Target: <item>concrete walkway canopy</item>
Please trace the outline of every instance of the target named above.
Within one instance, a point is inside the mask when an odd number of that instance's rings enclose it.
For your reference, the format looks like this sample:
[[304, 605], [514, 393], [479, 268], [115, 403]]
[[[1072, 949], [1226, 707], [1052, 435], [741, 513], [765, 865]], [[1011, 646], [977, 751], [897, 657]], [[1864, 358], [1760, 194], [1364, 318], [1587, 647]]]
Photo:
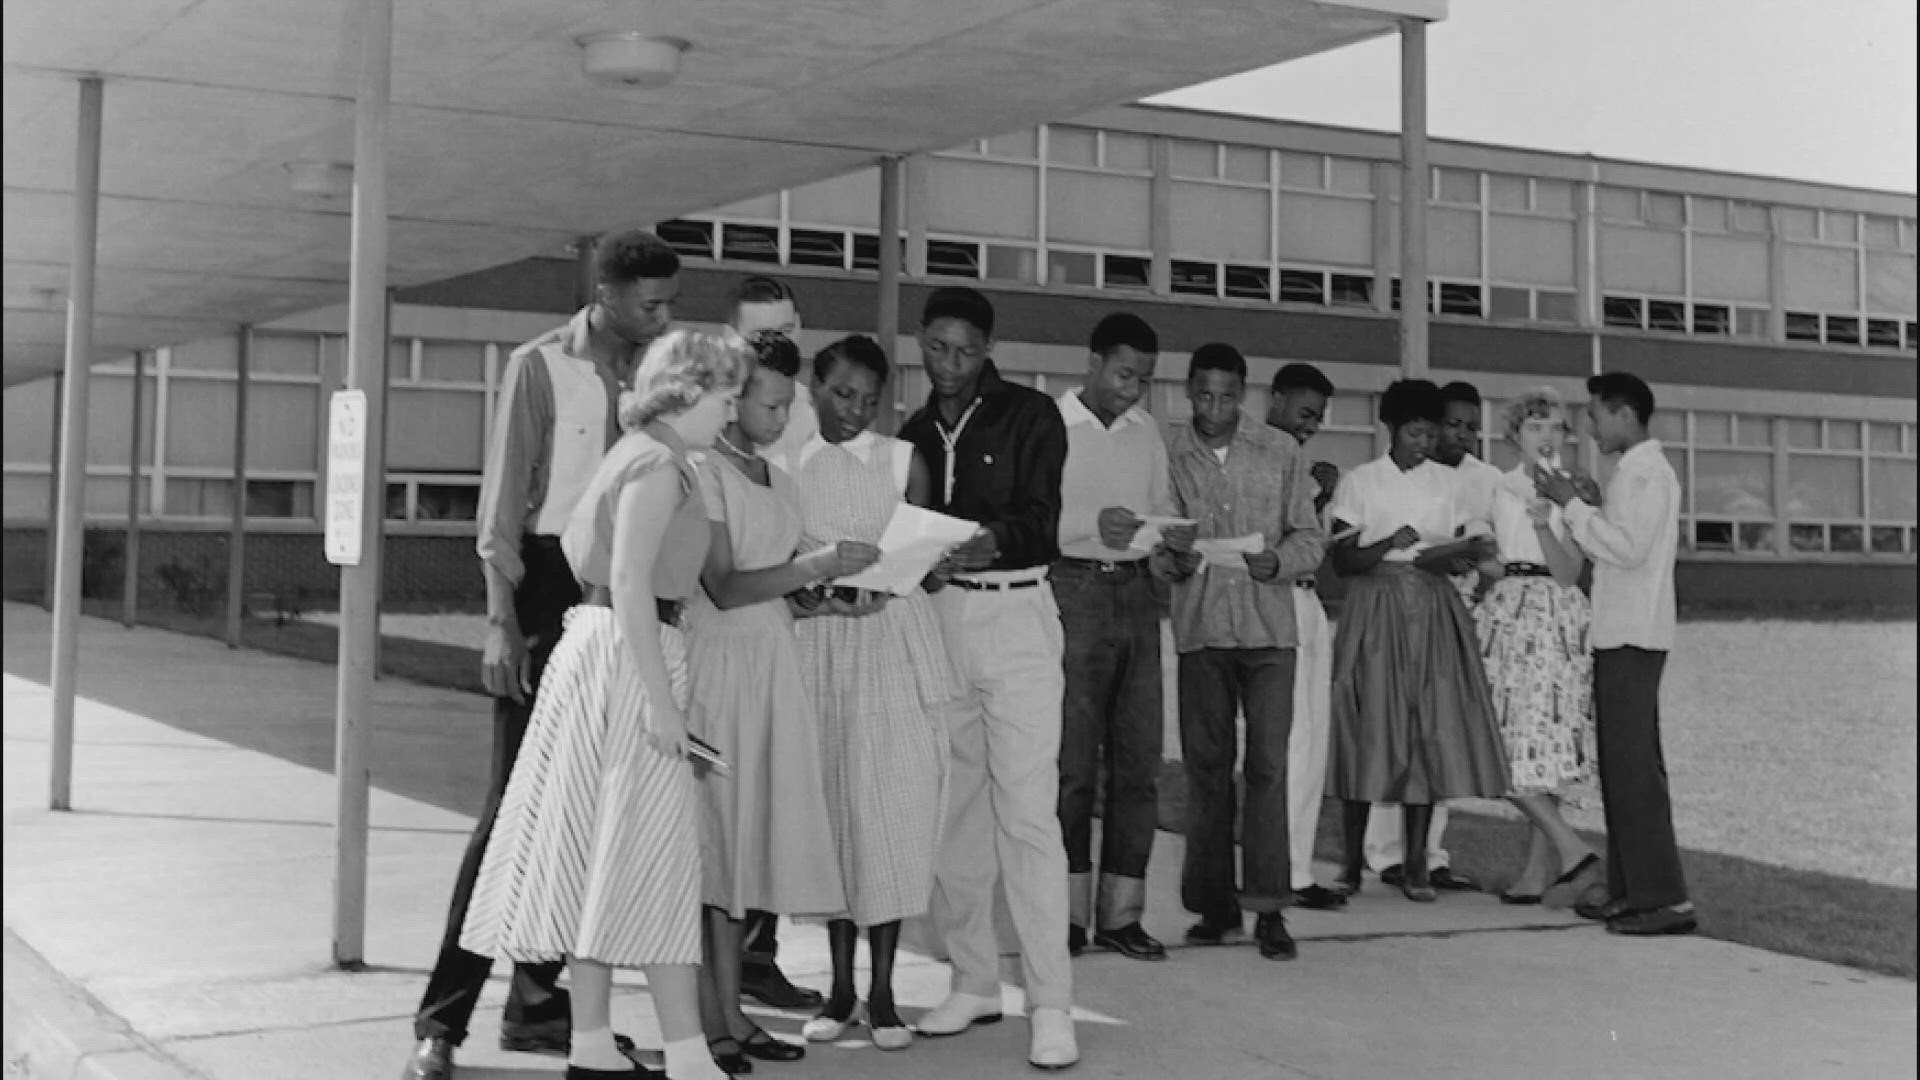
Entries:
[[[561, 249], [575, 237], [657, 220], [867, 167], [878, 157], [934, 149], [1390, 34], [1402, 19], [1444, 19], [1447, 0], [664, 0], [645, 3], [602, 0], [401, 0], [394, 6], [392, 104], [387, 171], [391, 221], [389, 284], [402, 288]], [[358, 4], [343, 0], [10, 0], [4, 6], [4, 381], [10, 385], [60, 368], [70, 253], [78, 78], [105, 80], [94, 360], [209, 336], [344, 299], [348, 275], [348, 196], [295, 191], [289, 165], [353, 162], [353, 105], [359, 79]], [[602, 30], [637, 30], [688, 41], [677, 80], [657, 90], [595, 82], [583, 75], [578, 37]]]

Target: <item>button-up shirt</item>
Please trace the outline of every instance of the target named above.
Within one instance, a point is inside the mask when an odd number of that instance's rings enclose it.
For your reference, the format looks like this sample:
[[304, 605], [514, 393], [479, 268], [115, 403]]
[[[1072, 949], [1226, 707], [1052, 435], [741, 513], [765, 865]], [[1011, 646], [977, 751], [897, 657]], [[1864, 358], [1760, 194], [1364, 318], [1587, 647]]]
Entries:
[[[520, 550], [524, 535], [547, 499], [556, 408], [553, 384], [542, 353], [551, 347], [568, 357], [589, 361], [589, 309], [582, 309], [567, 323], [525, 343], [510, 354], [499, 391], [493, 437], [487, 449], [478, 509], [476, 550], [483, 562], [493, 566], [509, 581], [517, 584], [525, 574]], [[604, 386], [607, 405], [603, 451], [620, 438], [617, 414], [620, 383], [611, 371], [595, 365]]]
[[1576, 542], [1593, 560], [1591, 643], [1595, 649], [1629, 646], [1662, 651], [1670, 651], [1674, 639], [1676, 615], [1674, 576], [1681, 488], [1658, 440], [1647, 439], [1623, 453], [1606, 487], [1602, 507], [1597, 509], [1576, 498], [1565, 507], [1566, 523]]
[[1207, 565], [1172, 590], [1172, 620], [1178, 652], [1192, 652], [1207, 648], [1296, 648], [1298, 640], [1294, 610], [1294, 580], [1314, 572], [1322, 558], [1326, 536], [1313, 503], [1317, 486], [1309, 474], [1309, 461], [1292, 437], [1243, 416], [1232, 438], [1224, 464], [1196, 435], [1188, 422], [1173, 425], [1167, 440], [1175, 513], [1196, 520], [1198, 538], [1228, 539], [1259, 533], [1279, 560], [1278, 574], [1266, 581], [1255, 581], [1246, 567]]
[[1078, 391], [1068, 391], [1057, 399], [1067, 435], [1068, 451], [1063, 475], [1059, 541], [1062, 556], [1110, 562], [1134, 561], [1146, 557], [1146, 550], [1109, 548], [1100, 538], [1097, 520], [1102, 509], [1124, 507], [1139, 516], [1172, 516], [1172, 507], [1166, 444], [1152, 416], [1136, 405], [1107, 426], [1086, 406]]
[[931, 510], [978, 523], [995, 535], [999, 553], [987, 570], [1008, 571], [1042, 567], [1057, 559], [1062, 473], [1067, 451], [1066, 432], [1056, 403], [1044, 393], [1002, 379], [990, 359], [984, 363], [975, 398], [956, 426], [947, 426], [933, 397], [906, 422], [898, 437], [915, 445], [934, 478]]
[[1455, 528], [1465, 527], [1467, 535], [1492, 533], [1494, 526], [1495, 494], [1501, 485], [1505, 475], [1496, 467], [1468, 453], [1453, 470], [1455, 474], [1454, 517], [1452, 524]]

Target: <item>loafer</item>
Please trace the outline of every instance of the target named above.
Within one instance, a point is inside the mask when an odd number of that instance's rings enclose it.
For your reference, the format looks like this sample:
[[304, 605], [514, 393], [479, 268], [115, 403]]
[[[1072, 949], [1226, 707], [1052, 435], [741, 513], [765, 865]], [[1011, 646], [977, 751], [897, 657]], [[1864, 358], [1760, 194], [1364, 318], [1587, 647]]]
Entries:
[[452, 1080], [454, 1073], [453, 1057], [455, 1048], [451, 1041], [442, 1037], [431, 1037], [420, 1040], [401, 1075], [401, 1080]]
[[1575, 914], [1588, 920], [1605, 921], [1613, 919], [1627, 912], [1628, 908], [1623, 898], [1609, 898], [1598, 903], [1583, 900], [1574, 906]]
[[1042, 1007], [1032, 1010], [1030, 1017], [1030, 1046], [1029, 1061], [1034, 1067], [1047, 1070], [1058, 1070], [1070, 1067], [1078, 1062], [1080, 1056], [1073, 1022], [1069, 1013], [1064, 1009]]
[[1697, 917], [1691, 904], [1622, 913], [1606, 921], [1607, 932], [1630, 936], [1654, 936], [1688, 934], [1697, 930]]
[[741, 988], [742, 994], [753, 998], [771, 1008], [786, 1010], [800, 1010], [817, 1009], [824, 1004], [825, 998], [820, 992], [794, 985], [770, 957], [755, 955], [743, 962]]
[[1380, 870], [1378, 876], [1382, 885], [1389, 887], [1398, 887], [1404, 885], [1406, 878], [1404, 864], [1395, 863]]
[[1099, 930], [1094, 937], [1094, 944], [1112, 950], [1132, 959], [1146, 961], [1161, 961], [1166, 959], [1166, 949], [1162, 943], [1148, 934], [1140, 923], [1136, 922], [1113, 930]]
[[1079, 957], [1085, 950], [1088, 943], [1088, 934], [1084, 927], [1077, 925], [1070, 925], [1068, 933], [1068, 949], [1070, 956]]
[[935, 1037], [947, 1037], [961, 1034], [976, 1024], [985, 1025], [999, 1022], [1003, 1017], [1000, 1000], [953, 991], [946, 999], [923, 1015], [915, 1028], [920, 1034]]
[[1204, 946], [1220, 945], [1243, 934], [1244, 928], [1240, 920], [1235, 918], [1232, 922], [1203, 918], [1188, 928], [1185, 935], [1185, 940], [1189, 945]]
[[838, 1041], [861, 1022], [863, 1006], [857, 1001], [846, 1017], [838, 1018], [824, 1012], [806, 1021], [802, 1029], [802, 1036], [806, 1041], [818, 1043]]
[[1298, 955], [1297, 945], [1288, 932], [1282, 915], [1278, 912], [1259, 914], [1255, 927], [1255, 936], [1262, 958], [1276, 960], [1295, 960]]
[[1432, 869], [1429, 873], [1429, 883], [1433, 888], [1448, 891], [1478, 891], [1478, 884], [1469, 876], [1453, 870], [1447, 866], [1441, 866]]
[[1329, 910], [1342, 908], [1348, 904], [1348, 897], [1334, 890], [1315, 883], [1294, 892], [1299, 907], [1311, 910]]

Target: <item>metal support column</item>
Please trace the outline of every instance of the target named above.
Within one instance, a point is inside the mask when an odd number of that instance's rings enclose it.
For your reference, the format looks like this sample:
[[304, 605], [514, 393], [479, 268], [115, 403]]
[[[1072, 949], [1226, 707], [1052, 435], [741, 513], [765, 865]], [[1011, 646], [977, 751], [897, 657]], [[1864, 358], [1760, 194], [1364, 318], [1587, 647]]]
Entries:
[[1403, 378], [1426, 378], [1429, 370], [1428, 329], [1427, 207], [1431, 182], [1427, 142], [1426, 22], [1416, 19], [1400, 20], [1401, 57], [1401, 137], [1402, 155], [1400, 252], [1401, 256], [1400, 363]]
[[[890, 361], [897, 361], [900, 324], [901, 232], [901, 158], [888, 156], [880, 161], [878, 228], [879, 260], [879, 287], [875, 329], [877, 339]], [[897, 406], [885, 420], [888, 435], [897, 428], [901, 418]], [[904, 380], [895, 375], [893, 396], [897, 403]]]
[[245, 559], [245, 523], [247, 504], [246, 440], [252, 336], [252, 326], [241, 326], [237, 338], [235, 424], [233, 458], [233, 494], [229, 529], [226, 622], [225, 639], [229, 648], [238, 649], [242, 643], [242, 626], [245, 602], [244, 581]]
[[382, 412], [388, 348], [386, 318], [388, 237], [386, 167], [392, 56], [393, 0], [362, 0], [359, 6], [360, 75], [355, 106], [355, 143], [351, 238], [347, 388], [367, 392], [360, 518], [361, 559], [342, 569], [336, 720], [336, 769], [337, 797], [332, 950], [334, 963], [350, 970], [364, 964], [369, 796], [369, 748], [385, 498], [384, 417]]
[[122, 622], [125, 627], [132, 628], [137, 624], [138, 593], [140, 577], [140, 514], [144, 380], [147, 353], [136, 351], [133, 358], [130, 431], [129, 480], [126, 527], [123, 562]]
[[61, 450], [63, 434], [62, 420], [66, 380], [57, 372], [52, 378], [51, 409], [51, 441], [49, 449], [49, 463], [44, 551], [42, 607], [49, 612], [53, 611], [56, 592], [55, 572], [58, 561], [59, 533], [59, 495], [61, 484]]
[[55, 810], [70, 810], [80, 604], [90, 365], [92, 361], [96, 248], [100, 184], [103, 81], [96, 76], [80, 79], [67, 322], [65, 347], [57, 512], [51, 665], [52, 713], [50, 807]]

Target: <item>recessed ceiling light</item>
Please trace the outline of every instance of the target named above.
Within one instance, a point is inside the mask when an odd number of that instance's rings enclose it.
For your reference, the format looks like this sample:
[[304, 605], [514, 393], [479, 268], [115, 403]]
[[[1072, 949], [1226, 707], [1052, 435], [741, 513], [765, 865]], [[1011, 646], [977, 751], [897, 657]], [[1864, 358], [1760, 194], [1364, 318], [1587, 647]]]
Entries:
[[653, 36], [637, 31], [606, 31], [583, 36], [575, 40], [583, 52], [583, 69], [590, 78], [644, 87], [666, 86], [677, 76], [681, 54], [689, 48], [689, 42], [678, 38]]
[[351, 192], [354, 174], [352, 164], [313, 160], [300, 160], [285, 163], [290, 188], [297, 193], [328, 198], [344, 197]]

